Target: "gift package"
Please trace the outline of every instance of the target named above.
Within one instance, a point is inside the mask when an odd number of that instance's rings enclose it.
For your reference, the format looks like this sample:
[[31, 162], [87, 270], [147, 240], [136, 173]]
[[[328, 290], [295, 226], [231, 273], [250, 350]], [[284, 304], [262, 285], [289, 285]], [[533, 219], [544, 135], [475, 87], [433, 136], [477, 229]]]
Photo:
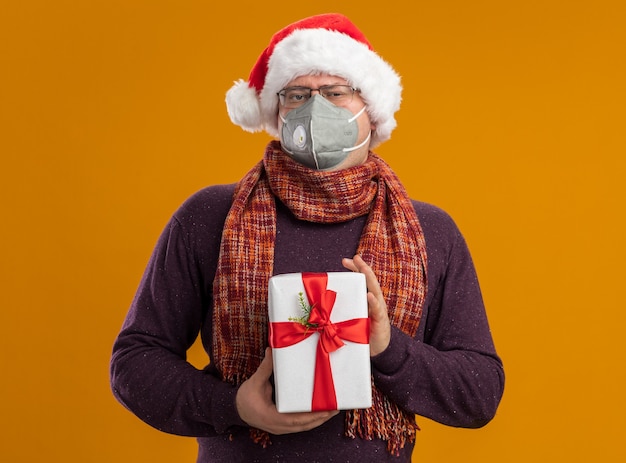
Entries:
[[369, 326], [366, 283], [364, 274], [353, 272], [329, 272], [325, 273], [294, 273], [273, 276], [269, 282], [269, 333], [273, 356], [276, 406], [279, 412], [293, 412], [371, 408], [371, 378], [369, 344]]

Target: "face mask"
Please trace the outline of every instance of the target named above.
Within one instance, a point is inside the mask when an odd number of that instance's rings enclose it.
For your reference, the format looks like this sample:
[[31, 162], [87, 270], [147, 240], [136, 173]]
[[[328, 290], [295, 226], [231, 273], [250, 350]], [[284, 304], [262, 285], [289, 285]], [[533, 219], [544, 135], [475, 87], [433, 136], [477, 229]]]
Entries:
[[290, 154], [294, 160], [308, 167], [320, 170], [330, 169], [343, 161], [349, 153], [365, 145], [369, 140], [371, 133], [359, 146], [354, 146], [358, 136], [358, 125], [356, 119], [365, 111], [365, 106], [354, 116], [351, 111], [334, 105], [319, 95], [315, 95], [301, 107], [290, 110], [285, 117], [280, 116], [283, 123], [280, 139], [283, 150]]

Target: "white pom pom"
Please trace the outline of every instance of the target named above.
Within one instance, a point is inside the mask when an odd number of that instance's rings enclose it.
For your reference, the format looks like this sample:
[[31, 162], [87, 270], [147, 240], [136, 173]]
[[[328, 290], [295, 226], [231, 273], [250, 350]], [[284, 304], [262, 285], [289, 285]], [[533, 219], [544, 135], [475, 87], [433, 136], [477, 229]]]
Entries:
[[230, 88], [226, 94], [226, 103], [229, 116], [232, 122], [247, 131], [251, 132], [255, 132], [263, 130], [263, 125], [259, 102], [255, 89], [250, 87], [248, 83], [240, 79], [234, 83], [233, 87]]

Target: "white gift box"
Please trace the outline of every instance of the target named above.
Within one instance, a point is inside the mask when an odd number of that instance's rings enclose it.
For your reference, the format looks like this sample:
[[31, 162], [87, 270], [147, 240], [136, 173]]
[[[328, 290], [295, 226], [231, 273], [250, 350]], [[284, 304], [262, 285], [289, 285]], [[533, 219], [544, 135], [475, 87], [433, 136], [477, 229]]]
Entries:
[[[321, 335], [314, 330], [306, 330], [308, 335], [298, 335], [295, 342], [285, 347], [272, 347], [273, 358], [276, 406], [279, 412], [295, 412], [312, 411], [312, 404], [318, 343]], [[372, 407], [371, 378], [369, 344], [342, 339], [344, 345], [329, 354], [336, 405], [336, 409], [355, 409]], [[336, 298], [330, 314], [330, 322], [336, 326], [342, 326], [347, 320], [368, 319], [367, 292], [364, 274], [349, 272], [327, 272], [327, 289], [336, 292]], [[275, 275], [269, 282], [269, 323], [284, 322], [299, 324], [295, 319], [304, 316], [299, 293], [308, 304], [302, 273]], [[355, 320], [360, 322], [359, 332], [364, 331], [366, 341], [369, 336], [369, 323], [363, 320]]]

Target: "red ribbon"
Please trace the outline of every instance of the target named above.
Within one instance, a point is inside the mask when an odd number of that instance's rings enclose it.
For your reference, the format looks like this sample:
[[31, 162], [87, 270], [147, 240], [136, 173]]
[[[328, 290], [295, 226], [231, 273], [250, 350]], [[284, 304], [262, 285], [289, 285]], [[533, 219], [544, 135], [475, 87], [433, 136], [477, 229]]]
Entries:
[[305, 326], [298, 322], [270, 322], [270, 347], [275, 348], [289, 347], [302, 341], [315, 332], [320, 334], [316, 352], [315, 375], [311, 411], [337, 410], [336, 396], [330, 360], [330, 354], [345, 345], [343, 340], [364, 344], [369, 343], [369, 318], [357, 318], [335, 323], [330, 322], [330, 317], [336, 298], [336, 292], [327, 289], [327, 283], [328, 277], [326, 273], [301, 273], [307, 297], [311, 308], [309, 323], [316, 326]]

